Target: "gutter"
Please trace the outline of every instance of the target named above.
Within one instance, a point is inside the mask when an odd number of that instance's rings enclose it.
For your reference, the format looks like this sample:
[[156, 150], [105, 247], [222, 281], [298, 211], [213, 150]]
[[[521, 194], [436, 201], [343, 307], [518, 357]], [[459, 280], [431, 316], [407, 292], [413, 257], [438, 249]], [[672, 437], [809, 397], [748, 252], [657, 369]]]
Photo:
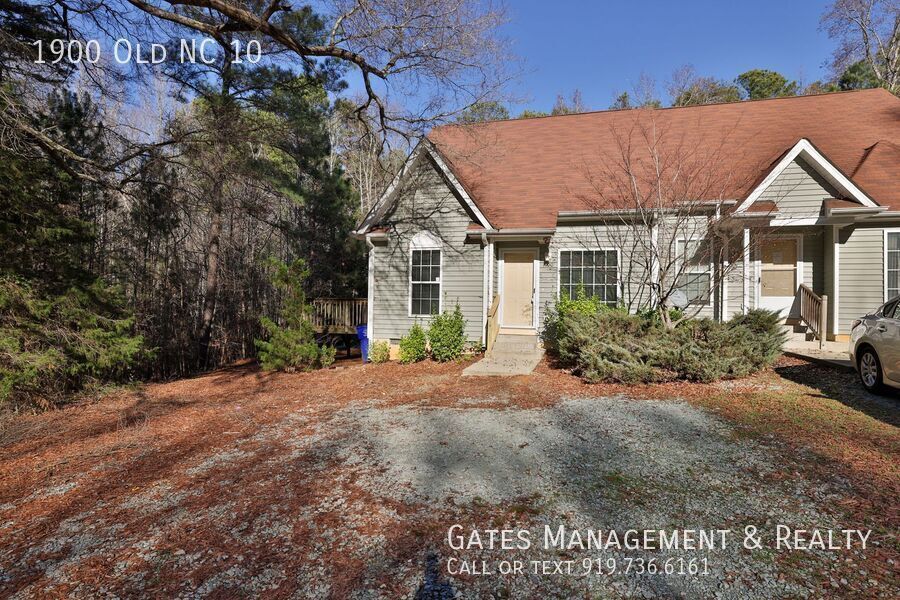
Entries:
[[[651, 207], [645, 211], [638, 209], [631, 208], [627, 209], [607, 209], [591, 210], [569, 211], [558, 211], [557, 221], [562, 223], [583, 221], [590, 220], [603, 220], [610, 217], [618, 217], [638, 215], [648, 213], [677, 213], [684, 210], [684, 207], [674, 206], [670, 208], [659, 209]], [[708, 209], [715, 212], [720, 212], [720, 207], [738, 204], [736, 200], [723, 200], [721, 201], [696, 201], [693, 205], [704, 209]], [[690, 202], [686, 202], [685, 205], [690, 205]]]
[[858, 208], [854, 207], [841, 207], [837, 208], [825, 208], [825, 217], [838, 216], [859, 216], [864, 218], [879, 215], [885, 212], [888, 208], [884, 207], [862, 207]]
[[552, 237], [556, 230], [555, 228], [504, 228], [502, 229], [492, 229], [474, 230], [467, 232], [467, 237], [471, 239], [478, 239], [484, 244], [488, 242], [497, 241], [538, 241], [544, 243], [549, 243], [549, 238]]
[[[373, 234], [369, 234], [364, 236], [365, 241], [368, 249], [367, 266], [367, 324], [366, 333], [370, 349], [374, 339], [374, 310], [375, 256], [375, 246], [372, 240]], [[386, 238], [386, 234], [381, 234]]]

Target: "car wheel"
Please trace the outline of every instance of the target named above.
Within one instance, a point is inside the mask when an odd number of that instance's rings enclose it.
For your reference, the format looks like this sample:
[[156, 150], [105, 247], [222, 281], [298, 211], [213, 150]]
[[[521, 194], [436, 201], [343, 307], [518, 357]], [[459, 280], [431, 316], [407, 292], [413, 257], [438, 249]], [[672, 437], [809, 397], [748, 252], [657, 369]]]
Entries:
[[874, 350], [870, 348], [867, 348], [861, 352], [859, 359], [858, 370], [860, 380], [863, 385], [868, 391], [876, 393], [884, 391], [883, 377], [880, 362]]

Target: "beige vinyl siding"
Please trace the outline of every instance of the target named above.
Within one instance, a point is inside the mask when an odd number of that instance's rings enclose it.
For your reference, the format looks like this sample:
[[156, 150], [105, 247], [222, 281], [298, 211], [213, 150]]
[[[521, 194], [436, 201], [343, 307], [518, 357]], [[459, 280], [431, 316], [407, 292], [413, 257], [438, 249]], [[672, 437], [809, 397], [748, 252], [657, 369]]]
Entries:
[[835, 284], [836, 280], [833, 266], [835, 256], [834, 241], [835, 243], [834, 227], [830, 226], [825, 226], [823, 234], [823, 261], [825, 266], [823, 277], [823, 283], [824, 293], [828, 296], [829, 302], [827, 320], [827, 334], [830, 338], [835, 332], [836, 305]]
[[428, 231], [441, 240], [442, 259], [441, 292], [443, 310], [452, 310], [458, 301], [467, 322], [466, 332], [470, 341], [477, 342], [482, 338], [483, 311], [484, 251], [479, 243], [466, 243], [466, 234], [471, 218], [451, 189], [441, 177], [431, 161], [423, 160], [415, 174], [415, 187], [398, 201], [397, 208], [390, 217], [396, 231], [390, 231], [388, 242], [375, 244], [374, 295], [372, 339], [389, 339], [395, 342], [405, 335], [417, 320], [426, 327], [431, 317], [413, 317], [409, 315], [410, 290], [409, 286], [410, 242], [417, 231]]
[[884, 301], [884, 230], [879, 228], [847, 227], [839, 231], [839, 307], [838, 334], [849, 334], [852, 320], [867, 313]]
[[[678, 240], [706, 241], [713, 255], [718, 256], [721, 240], [717, 238], [711, 238], [706, 235], [708, 231], [708, 216], [689, 217], [681, 216], [676, 221], [659, 227], [658, 238], [661, 256], [665, 257], [671, 253], [676, 257], [678, 250]], [[718, 304], [717, 291], [715, 290], [717, 273], [715, 265], [704, 268], [699, 266], [684, 269], [685, 275], [694, 272], [709, 272], [711, 292], [707, 304], [688, 306], [686, 314], [691, 317], [700, 318], [714, 318], [718, 313]], [[669, 275], [674, 277], [682, 269], [670, 259], [663, 258], [664, 265], [668, 265]], [[663, 282], [666, 287], [670, 284]]]
[[743, 313], [744, 305], [743, 293], [744, 287], [743, 279], [744, 269], [742, 249], [743, 245], [742, 231], [729, 238], [730, 251], [728, 254], [729, 262], [727, 266], [723, 265], [723, 269], [728, 269], [725, 273], [722, 292], [725, 298], [722, 314], [724, 319], [728, 320]]
[[825, 238], [821, 227], [816, 228], [808, 228], [803, 231], [803, 251], [802, 255], [803, 265], [803, 283], [812, 288], [816, 294], [821, 295], [825, 293], [825, 267], [824, 244]]
[[821, 214], [822, 203], [825, 199], [841, 197], [830, 184], [804, 160], [799, 158], [790, 164], [786, 168], [759, 197], [758, 201], [771, 201], [775, 203], [780, 216], [796, 218], [817, 217]]

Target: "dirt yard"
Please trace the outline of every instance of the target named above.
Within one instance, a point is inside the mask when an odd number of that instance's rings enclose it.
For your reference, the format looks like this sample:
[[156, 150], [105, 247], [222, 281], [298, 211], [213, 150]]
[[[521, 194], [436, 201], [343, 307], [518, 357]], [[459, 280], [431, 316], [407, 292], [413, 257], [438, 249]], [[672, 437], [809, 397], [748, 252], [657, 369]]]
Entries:
[[[347, 365], [317, 373], [264, 375], [248, 365], [173, 383], [153, 385], [43, 415], [6, 418], [0, 436], [0, 597], [283, 597], [287, 598], [620, 597], [897, 597], [900, 593], [898, 527], [900, 523], [900, 401], [865, 395], [849, 375], [785, 359], [772, 371], [750, 379], [708, 386], [687, 384], [643, 387], [591, 386], [542, 364], [532, 377], [460, 378], [464, 364]], [[509, 528], [543, 531], [544, 526], [606, 530], [758, 527], [766, 531], [779, 524], [796, 528], [873, 529], [867, 549], [795, 551], [744, 550], [739, 534], [725, 550], [591, 551], [532, 548], [522, 550], [454, 549], [447, 542], [448, 527], [458, 522], [464, 531]], [[556, 573], [513, 575], [447, 574], [448, 558], [496, 567], [499, 560], [582, 562], [591, 558], [612, 559], [619, 568], [614, 574], [580, 576]], [[625, 571], [626, 562], [705, 557], [708, 575]]]

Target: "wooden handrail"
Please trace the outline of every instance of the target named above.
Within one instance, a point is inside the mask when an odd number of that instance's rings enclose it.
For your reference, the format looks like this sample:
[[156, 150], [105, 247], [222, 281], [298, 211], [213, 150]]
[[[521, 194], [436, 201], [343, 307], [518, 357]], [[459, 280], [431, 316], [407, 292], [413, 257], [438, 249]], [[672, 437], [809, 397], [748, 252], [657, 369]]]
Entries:
[[312, 301], [312, 323], [317, 331], [326, 331], [334, 333], [355, 333], [357, 325], [367, 324], [368, 308], [367, 299], [349, 298], [317, 298]]
[[800, 284], [798, 291], [800, 298], [800, 315], [801, 319], [818, 339], [820, 348], [823, 347], [827, 329], [828, 299], [827, 295], [817, 296], [810, 287], [804, 284]]
[[494, 296], [490, 307], [487, 314], [486, 348], [486, 353], [490, 352], [495, 342], [500, 329], [499, 320], [499, 308], [500, 298], [499, 294]]

